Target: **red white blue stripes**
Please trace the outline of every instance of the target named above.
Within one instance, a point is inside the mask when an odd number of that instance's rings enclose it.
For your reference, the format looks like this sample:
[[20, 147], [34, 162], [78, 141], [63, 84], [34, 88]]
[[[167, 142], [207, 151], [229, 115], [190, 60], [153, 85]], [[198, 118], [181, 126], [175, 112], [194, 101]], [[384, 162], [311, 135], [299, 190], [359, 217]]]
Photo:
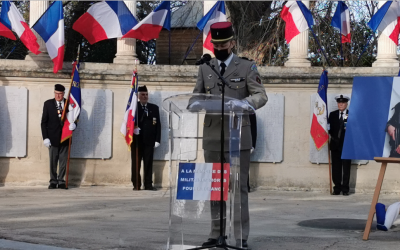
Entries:
[[327, 99], [328, 77], [328, 73], [325, 69], [321, 76], [318, 88], [318, 93], [316, 97], [314, 105], [314, 109], [311, 127], [311, 131], [310, 132], [315, 144], [316, 148], [319, 150], [327, 143], [329, 139], [327, 123], [328, 125], [327, 119], [328, 115], [327, 104]]
[[13, 3], [9, 1], [2, 1], [2, 5], [0, 17], [0, 35], [4, 36], [13, 40], [17, 40], [11, 30], [15, 32], [18, 36], [22, 42], [32, 53], [37, 54], [41, 53], [39, 50], [39, 45], [36, 37], [23, 18], [19, 11]]
[[160, 31], [164, 28], [170, 31], [171, 24], [171, 20], [170, 1], [163, 1], [156, 9], [124, 35], [123, 38], [135, 38], [144, 41], [148, 41], [152, 39], [158, 39]]
[[[178, 177], [177, 188], [177, 199], [190, 200], [212, 200], [216, 201], [220, 200], [220, 196], [221, 184], [220, 180], [221, 172], [221, 163], [179, 163]], [[229, 179], [229, 173], [230, 171], [229, 164], [224, 164], [224, 181], [223, 179], [224, 200], [227, 200], [228, 195]]]
[[336, 10], [331, 22], [331, 25], [339, 31], [342, 37], [341, 39], [342, 43], [349, 43], [351, 42], [350, 23], [350, 13], [348, 8], [344, 2], [342, 1], [338, 1], [337, 9]]
[[400, 13], [399, 2], [387, 1], [377, 12], [371, 19], [368, 25], [374, 32], [379, 31], [387, 36], [398, 46], [398, 39], [400, 27], [399, 24], [399, 18]]
[[130, 147], [133, 140], [134, 129], [135, 125], [135, 116], [137, 108], [138, 98], [137, 99], [138, 87], [138, 78], [137, 71], [134, 71], [132, 77], [130, 93], [127, 106], [126, 109], [123, 122], [120, 130], [122, 134], [124, 137], [130, 151]]
[[311, 13], [307, 7], [300, 1], [288, 1], [283, 8], [281, 14], [281, 18], [286, 22], [285, 33], [285, 38], [288, 44], [296, 36], [301, 33], [305, 31], [314, 24], [314, 21]]
[[40, 35], [45, 42], [48, 53], [50, 57], [54, 64], [53, 71], [55, 73], [62, 69], [64, 56], [64, 29], [63, 8], [62, 1], [54, 1], [46, 11], [40, 18], [32, 28]]
[[217, 1], [217, 2], [209, 11], [197, 24], [198, 29], [203, 31], [203, 35], [207, 37], [206, 38], [203, 44], [203, 47], [211, 51], [213, 51], [213, 46], [211, 42], [211, 37], [210, 26], [215, 23], [220, 22], [225, 22], [227, 21], [224, 1]]
[[92, 44], [102, 40], [114, 38], [120, 38], [133, 28], [138, 23], [124, 2], [125, 1], [102, 1], [91, 6], [86, 13], [81, 16], [73, 25], [73, 29], [80, 33]]

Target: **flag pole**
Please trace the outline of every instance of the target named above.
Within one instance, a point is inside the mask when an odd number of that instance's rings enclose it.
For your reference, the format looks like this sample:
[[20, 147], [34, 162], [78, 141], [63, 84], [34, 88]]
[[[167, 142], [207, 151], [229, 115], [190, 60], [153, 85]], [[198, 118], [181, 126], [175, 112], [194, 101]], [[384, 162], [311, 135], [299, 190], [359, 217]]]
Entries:
[[[80, 46], [79, 44], [78, 48], [76, 61], [73, 64], [73, 72], [71, 76], [71, 82], [70, 89], [66, 103], [64, 106], [62, 120], [63, 122], [65, 118], [66, 110], [65, 112], [67, 106], [66, 106], [69, 101], [70, 92], [71, 92], [72, 85], [75, 69], [76, 68], [79, 62]], [[66, 169], [66, 180], [65, 189], [68, 189], [69, 171], [70, 155], [72, 139], [72, 133], [71, 136], [69, 139], [68, 153], [68, 157]]]
[[328, 137], [328, 157], [329, 173], [329, 183], [330, 185], [329, 188], [331, 196], [333, 194], [332, 185], [332, 175], [331, 160], [331, 153], [329, 139]]
[[[135, 146], [135, 150], [136, 158], [135, 156], [136, 165], [135, 163], [136, 179], [136, 186], [135, 184], [136, 190], [140, 190], [139, 179], [139, 163], [138, 144], [137, 135], [135, 134], [133, 134], [133, 139], [132, 144], [133, 142]], [[137, 123], [138, 115], [138, 105], [136, 105], [135, 116], [135, 122], [136, 124]], [[137, 77], [137, 60], [135, 60], [135, 75], [136, 73], [135, 77]], [[134, 123], [134, 128], [135, 126], [135, 124]], [[134, 91], [133, 88], [132, 91]]]
[[343, 36], [340, 31], [340, 37], [341, 51], [341, 67], [345, 66], [344, 65], [344, 61], [343, 50], [342, 35]]
[[366, 50], [366, 49], [368, 46], [374, 34], [375, 33], [372, 33], [369, 38], [365, 46], [364, 47], [364, 48], [357, 61], [355, 65], [356, 68], [362, 56]]
[[201, 35], [203, 31], [201, 29], [200, 31], [196, 38], [195, 39], [195, 40], [189, 49], [186, 53], [181, 64], [183, 64], [187, 57], [197, 41], [200, 35], [200, 33]]

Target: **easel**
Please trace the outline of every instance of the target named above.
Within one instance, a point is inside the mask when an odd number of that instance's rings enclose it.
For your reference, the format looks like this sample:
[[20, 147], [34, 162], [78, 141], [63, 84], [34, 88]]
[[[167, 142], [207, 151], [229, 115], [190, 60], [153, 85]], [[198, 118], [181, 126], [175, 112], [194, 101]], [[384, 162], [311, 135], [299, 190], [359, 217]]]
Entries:
[[371, 229], [373, 218], [375, 214], [375, 207], [378, 201], [386, 169], [388, 163], [400, 163], [400, 158], [384, 157], [374, 157], [375, 162], [382, 162], [381, 167], [377, 182], [372, 201], [369, 214], [364, 232], [363, 239], [364, 240], [368, 240], [368, 239]]

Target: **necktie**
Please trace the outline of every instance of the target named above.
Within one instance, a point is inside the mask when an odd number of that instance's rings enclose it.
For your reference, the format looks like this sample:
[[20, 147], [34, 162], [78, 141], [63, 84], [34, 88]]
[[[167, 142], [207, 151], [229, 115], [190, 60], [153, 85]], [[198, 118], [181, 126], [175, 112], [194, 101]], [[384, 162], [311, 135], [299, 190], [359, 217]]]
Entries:
[[340, 121], [343, 122], [343, 112], [339, 113], [341, 114], [340, 117]]
[[146, 116], [148, 116], [148, 112], [147, 105], [143, 105], [142, 107], [144, 112], [146, 113]]
[[220, 65], [221, 69], [221, 72], [220, 70], [221, 76], [223, 76], [225, 72], [226, 64], [223, 62], [222, 61]]
[[59, 102], [59, 110], [62, 111], [63, 110], [62, 107], [61, 102]]

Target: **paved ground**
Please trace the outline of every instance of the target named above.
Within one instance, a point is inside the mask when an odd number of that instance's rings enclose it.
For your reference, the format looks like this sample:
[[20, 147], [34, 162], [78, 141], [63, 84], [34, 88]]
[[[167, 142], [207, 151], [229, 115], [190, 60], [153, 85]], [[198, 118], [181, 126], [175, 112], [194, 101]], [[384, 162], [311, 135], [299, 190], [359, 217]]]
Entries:
[[[155, 192], [149, 191], [134, 192], [128, 186], [108, 187], [84, 187], [65, 190], [49, 190], [44, 187], [7, 187], [0, 187], [0, 249], [21, 249], [44, 250], [79, 249], [123, 249], [152, 250], [165, 249], [168, 235], [169, 211], [169, 191], [165, 190]], [[325, 193], [307, 192], [291, 192], [258, 190], [250, 193], [251, 232], [249, 243], [253, 250], [278, 249], [399, 249], [400, 241], [400, 225], [389, 232], [371, 231], [370, 240], [365, 242], [361, 239], [369, 209], [372, 195], [362, 194], [353, 194], [348, 197], [340, 196], [331, 196]], [[200, 243], [207, 238], [209, 223], [187, 224], [183, 229], [192, 240]], [[398, 195], [381, 195], [381, 201], [388, 204], [398, 201]]]

